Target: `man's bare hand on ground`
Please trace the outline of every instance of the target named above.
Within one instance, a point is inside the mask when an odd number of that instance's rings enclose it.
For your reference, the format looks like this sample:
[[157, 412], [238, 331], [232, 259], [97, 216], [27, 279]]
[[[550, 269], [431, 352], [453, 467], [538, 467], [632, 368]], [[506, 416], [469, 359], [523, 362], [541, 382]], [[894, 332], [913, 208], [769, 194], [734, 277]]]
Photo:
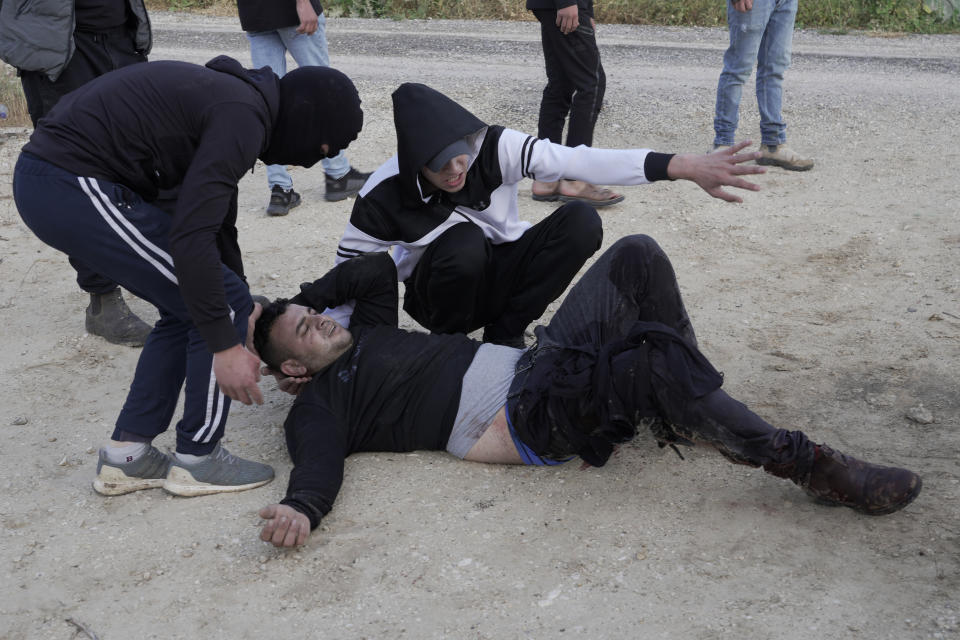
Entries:
[[272, 543], [275, 547], [295, 547], [305, 543], [310, 533], [310, 522], [306, 515], [286, 505], [272, 504], [262, 508], [259, 512], [259, 516], [265, 520], [260, 535], [261, 540]]
[[744, 141], [725, 149], [706, 154], [687, 154], [675, 155], [670, 161], [667, 168], [668, 177], [672, 179], [683, 179], [693, 181], [711, 196], [730, 202], [742, 203], [742, 198], [722, 189], [726, 186], [755, 191], [760, 191], [759, 185], [745, 180], [740, 176], [765, 173], [765, 168], [754, 165], [744, 165], [743, 163], [759, 158], [761, 154], [757, 152], [738, 153], [743, 149], [751, 145], [752, 141]]
[[232, 399], [247, 405], [254, 403], [263, 404], [263, 397], [258, 385], [260, 379], [259, 366], [260, 362], [258, 357], [245, 349], [243, 345], [238, 344], [230, 348], [214, 354], [213, 367], [217, 382], [224, 394]]

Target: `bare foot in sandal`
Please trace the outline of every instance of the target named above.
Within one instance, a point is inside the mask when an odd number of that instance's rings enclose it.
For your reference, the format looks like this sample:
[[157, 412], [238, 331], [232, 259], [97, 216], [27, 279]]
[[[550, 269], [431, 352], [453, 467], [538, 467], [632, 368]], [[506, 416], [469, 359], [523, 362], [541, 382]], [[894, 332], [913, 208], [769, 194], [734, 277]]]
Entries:
[[562, 180], [557, 190], [559, 200], [564, 202], [575, 201], [582, 201], [597, 207], [609, 206], [623, 201], [626, 197], [609, 189], [578, 180]]
[[545, 201], [550, 202], [557, 201], [559, 197], [558, 189], [559, 185], [558, 181], [551, 182], [535, 181], [531, 187], [532, 199], [536, 201]]

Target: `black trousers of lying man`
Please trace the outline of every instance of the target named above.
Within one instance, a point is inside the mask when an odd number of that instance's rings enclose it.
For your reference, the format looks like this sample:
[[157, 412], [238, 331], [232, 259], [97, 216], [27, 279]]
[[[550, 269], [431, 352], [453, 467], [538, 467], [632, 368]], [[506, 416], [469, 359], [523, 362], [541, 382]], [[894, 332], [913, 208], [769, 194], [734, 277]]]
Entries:
[[[700, 352], [669, 258], [652, 238], [638, 234], [621, 239], [602, 255], [574, 287], [548, 325], [536, 327], [537, 345], [525, 350], [474, 341], [462, 335], [431, 335], [397, 329], [397, 289], [394, 263], [386, 253], [367, 254], [344, 262], [316, 282], [304, 285], [292, 301], [278, 300], [259, 313], [255, 333], [256, 349], [271, 369], [285, 376], [283, 387], [300, 391], [284, 426], [294, 464], [285, 499], [260, 511], [266, 521], [260, 537], [280, 547], [302, 544], [331, 508], [342, 482], [344, 458], [356, 451], [446, 450], [463, 459], [481, 462], [553, 465], [578, 457], [592, 466], [603, 466], [617, 445], [633, 438], [639, 428], [650, 428], [660, 445], [710, 445], [734, 463], [762, 468], [772, 475], [792, 481], [820, 502], [849, 507], [872, 516], [891, 513], [909, 504], [921, 491], [921, 478], [909, 470], [866, 463], [809, 440], [803, 432], [775, 428], [721, 390], [722, 377]], [[349, 331], [321, 312], [351, 299], [356, 305]]]

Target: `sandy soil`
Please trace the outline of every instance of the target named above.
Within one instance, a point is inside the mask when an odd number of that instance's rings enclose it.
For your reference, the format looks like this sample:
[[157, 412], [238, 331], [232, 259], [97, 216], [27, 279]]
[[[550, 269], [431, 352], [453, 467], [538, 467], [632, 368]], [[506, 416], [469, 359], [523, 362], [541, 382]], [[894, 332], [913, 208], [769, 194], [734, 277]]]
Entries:
[[[631, 187], [623, 204], [604, 212], [607, 245], [626, 233], [644, 232], [658, 239], [673, 258], [704, 352], [726, 373], [726, 389], [769, 419], [869, 459], [916, 469], [926, 482], [921, 498], [901, 513], [877, 519], [815, 505], [792, 485], [697, 450], [682, 461], [643, 433], [603, 469], [527, 469], [463, 463], [441, 453], [358, 455], [348, 460], [345, 486], [332, 513], [301, 550], [283, 553], [259, 541], [257, 509], [283, 495], [289, 465], [280, 427], [290, 400], [264, 380], [265, 405], [233, 409], [226, 440], [234, 452], [274, 464], [279, 479], [257, 491], [182, 500], [154, 490], [105, 500], [91, 490], [98, 446], [108, 436], [130, 380], [139, 350], [110, 345], [82, 330], [85, 303], [65, 258], [37, 241], [18, 219], [8, 177], [26, 132], [3, 130], [0, 149], [0, 375], [5, 393], [0, 418], [0, 638], [86, 638], [79, 625], [102, 638], [739, 638], [952, 638], [960, 636], [960, 402], [958, 396], [960, 345], [960, 216], [956, 135], [960, 97], [960, 37], [833, 36], [798, 32], [785, 102], [791, 143], [818, 159], [809, 174], [770, 170], [740, 206], [713, 201], [689, 183]], [[430, 83], [474, 110], [483, 119], [534, 133], [543, 72], [536, 27], [529, 23], [329, 21], [332, 62], [356, 79], [368, 122], [349, 154], [355, 166], [370, 170], [394, 151], [389, 92], [405, 79]], [[595, 144], [700, 152], [710, 146], [713, 95], [725, 38], [723, 30], [608, 27], [599, 32], [610, 85]], [[241, 238], [252, 290], [275, 297], [329, 267], [352, 203], [324, 204], [321, 170], [292, 171], [305, 203], [283, 219], [266, 218], [266, 175], [261, 166], [241, 183]], [[223, 51], [250, 62], [237, 21], [155, 14], [156, 58], [203, 61]], [[744, 95], [741, 134], [758, 136], [755, 101]], [[533, 222], [550, 212], [549, 205], [530, 201], [526, 185], [520, 209]], [[147, 304], [133, 300], [138, 313], [155, 318]]]

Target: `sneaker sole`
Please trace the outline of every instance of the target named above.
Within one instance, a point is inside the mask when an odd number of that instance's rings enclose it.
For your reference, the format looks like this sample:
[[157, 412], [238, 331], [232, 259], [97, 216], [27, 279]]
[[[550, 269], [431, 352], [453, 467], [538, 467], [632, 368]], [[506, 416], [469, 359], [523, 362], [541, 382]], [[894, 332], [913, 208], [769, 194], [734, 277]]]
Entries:
[[180, 467], [172, 466], [166, 479], [162, 483], [162, 488], [169, 493], [185, 497], [191, 497], [224, 493], [245, 491], [262, 486], [270, 482], [274, 477], [255, 482], [239, 485], [216, 485], [197, 481], [190, 472]]
[[92, 483], [94, 491], [102, 495], [111, 496], [120, 495], [146, 489], [159, 488], [163, 486], [165, 482], [164, 478], [149, 479], [129, 477], [119, 469], [104, 467]]
[[266, 210], [266, 213], [270, 216], [275, 217], [279, 217], [288, 215], [291, 209], [297, 207], [301, 203], [297, 202], [296, 204], [293, 204], [287, 207], [281, 208], [271, 209], [269, 206]]
[[763, 158], [756, 159], [756, 164], [766, 166], [775, 166], [792, 171], [807, 171], [813, 168], [812, 164], [807, 166], [793, 165], [779, 161]]
[[336, 202], [345, 200], [349, 198], [357, 195], [357, 191], [352, 193], [339, 193], [331, 195], [326, 193], [324, 197], [327, 202]]

